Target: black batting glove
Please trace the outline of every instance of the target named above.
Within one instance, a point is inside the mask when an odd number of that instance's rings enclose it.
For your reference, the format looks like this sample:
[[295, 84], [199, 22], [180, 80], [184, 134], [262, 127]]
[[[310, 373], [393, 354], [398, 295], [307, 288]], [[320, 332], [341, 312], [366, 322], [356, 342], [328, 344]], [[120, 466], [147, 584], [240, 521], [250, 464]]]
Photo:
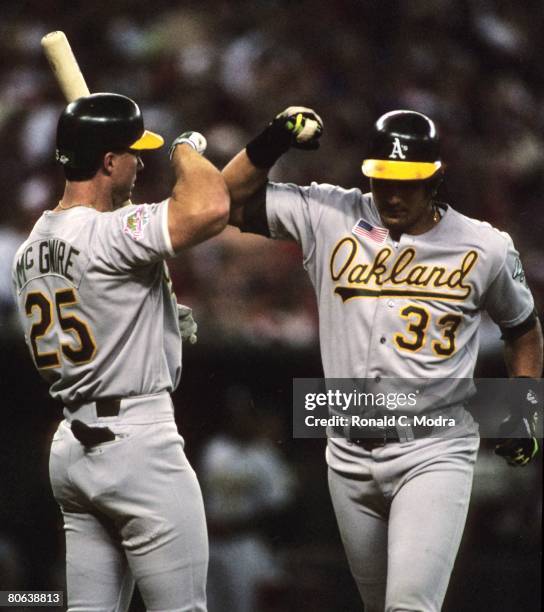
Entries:
[[314, 150], [319, 148], [319, 139], [323, 132], [323, 123], [320, 117], [311, 109], [303, 107], [290, 107], [277, 115], [264, 131], [251, 141], [246, 147], [246, 152], [250, 160], [257, 168], [271, 168], [279, 158], [292, 147], [307, 150]]
[[529, 390], [526, 397], [526, 402], [520, 414], [511, 415], [504, 419], [499, 428], [499, 437], [505, 439], [495, 446], [495, 453], [500, 456], [504, 457], [508, 464], [514, 466], [525, 466], [535, 457], [539, 449], [539, 444], [537, 434], [538, 412], [537, 408], [539, 402], [535, 391]]

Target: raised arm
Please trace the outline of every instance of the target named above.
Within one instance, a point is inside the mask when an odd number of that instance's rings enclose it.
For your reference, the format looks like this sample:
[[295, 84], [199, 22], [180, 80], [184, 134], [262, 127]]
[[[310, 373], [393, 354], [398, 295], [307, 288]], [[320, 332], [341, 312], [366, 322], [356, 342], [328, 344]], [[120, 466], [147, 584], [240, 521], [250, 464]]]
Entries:
[[317, 149], [323, 129], [322, 119], [311, 109], [303, 107], [289, 107], [274, 118], [266, 128], [229, 162], [222, 172], [231, 197], [230, 224], [239, 227], [243, 226], [245, 217], [250, 209], [264, 208], [266, 193], [266, 186], [270, 169], [280, 157], [292, 147], [302, 149]]
[[258, 168], [252, 163], [247, 154], [246, 149], [243, 149], [229, 162], [222, 172], [225, 181], [230, 195], [231, 201], [230, 214], [228, 223], [237, 227], [241, 227], [243, 223], [243, 215], [245, 207], [263, 207], [265, 202], [266, 186], [268, 179], [268, 175], [270, 168]]
[[229, 210], [229, 196], [225, 182], [219, 170], [200, 154], [205, 150], [205, 139], [196, 132], [184, 134], [174, 141], [171, 151], [171, 157], [176, 177], [176, 182], [173, 189], [168, 208], [168, 227], [173, 249], [177, 252], [197, 244], [220, 233], [227, 225]]

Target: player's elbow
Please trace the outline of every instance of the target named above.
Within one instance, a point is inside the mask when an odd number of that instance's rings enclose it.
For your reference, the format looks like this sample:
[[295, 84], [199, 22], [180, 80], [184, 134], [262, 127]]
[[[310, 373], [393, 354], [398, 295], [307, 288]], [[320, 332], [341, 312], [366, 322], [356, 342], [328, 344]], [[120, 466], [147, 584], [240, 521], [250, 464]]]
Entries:
[[237, 228], [241, 228], [243, 221], [243, 208], [241, 207], [235, 208], [231, 207], [230, 213], [228, 219], [228, 224]]
[[206, 214], [208, 218], [207, 224], [211, 235], [215, 235], [221, 232], [228, 224], [230, 212], [230, 198], [228, 189], [222, 176], [218, 173], [213, 179], [213, 184], [210, 185], [211, 189], [211, 195], [207, 201], [206, 206]]
[[223, 182], [224, 189], [218, 191], [217, 196], [210, 203], [208, 214], [208, 224], [210, 235], [210, 237], [218, 234], [225, 229], [229, 221], [230, 207], [230, 200], [228, 192]]

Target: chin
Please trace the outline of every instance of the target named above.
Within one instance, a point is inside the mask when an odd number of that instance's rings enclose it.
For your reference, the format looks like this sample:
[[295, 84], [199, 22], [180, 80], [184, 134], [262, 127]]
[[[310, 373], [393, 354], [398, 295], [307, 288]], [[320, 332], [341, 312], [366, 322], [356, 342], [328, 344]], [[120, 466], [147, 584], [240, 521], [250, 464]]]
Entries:
[[387, 229], [401, 230], [405, 228], [409, 225], [404, 218], [392, 217], [383, 217], [382, 221]]

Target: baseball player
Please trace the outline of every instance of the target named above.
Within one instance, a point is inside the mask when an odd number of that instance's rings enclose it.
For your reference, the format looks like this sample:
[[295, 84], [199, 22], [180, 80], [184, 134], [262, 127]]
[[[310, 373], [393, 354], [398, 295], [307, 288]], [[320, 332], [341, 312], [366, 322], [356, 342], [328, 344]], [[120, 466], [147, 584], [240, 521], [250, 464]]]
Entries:
[[198, 481], [184, 454], [184, 442], [177, 431], [170, 394], [179, 383], [181, 370], [181, 345], [178, 315], [186, 338], [197, 332], [189, 311], [178, 308], [164, 260], [218, 233], [227, 224], [229, 197], [220, 172], [201, 155], [206, 140], [196, 132], [184, 133], [173, 142], [170, 153], [176, 179], [171, 196], [157, 204], [124, 205], [130, 198], [137, 172], [142, 169], [141, 151], [161, 147], [163, 138], [144, 129], [142, 114], [134, 101], [121, 95], [102, 93], [80, 98], [66, 106], [58, 122], [56, 155], [67, 177], [64, 193], [56, 208], [43, 214], [15, 256], [13, 279], [26, 341], [37, 369], [50, 385], [50, 394], [64, 404], [64, 418], [54, 435], [50, 457], [50, 475], [53, 492], [62, 510], [65, 528], [68, 601], [69, 611], [119, 611], [128, 609], [135, 580], [148, 611], [206, 611], [205, 592], [208, 546], [203, 504]]
[[[367, 612], [431, 612], [440, 611], [464, 527], [479, 441], [477, 425], [463, 407], [464, 396], [451, 380], [472, 378], [477, 354], [480, 314], [485, 308], [503, 332], [507, 368], [511, 377], [540, 377], [542, 369], [542, 333], [511, 237], [482, 222], [467, 218], [435, 198], [443, 174], [436, 124], [422, 113], [400, 110], [387, 113], [377, 120], [362, 171], [370, 179], [371, 193], [314, 182], [309, 186], [268, 182], [269, 168], [291, 147], [316, 150], [324, 127], [320, 118], [311, 108], [291, 107], [282, 112], [222, 170], [232, 198], [230, 224], [273, 238], [295, 240], [302, 248], [304, 266], [314, 286], [318, 300], [321, 354], [326, 378], [364, 379], [365, 389], [387, 390], [387, 379], [404, 379], [404, 391], [409, 391], [410, 379], [427, 379], [425, 410], [430, 414], [451, 417], [456, 426], [435, 431], [432, 427], [409, 425], [371, 429], [343, 426], [330, 431], [326, 454], [333, 505], [349, 563]], [[504, 439], [496, 450], [514, 465], [525, 465], [537, 452], [533, 404], [523, 405], [500, 426]]]

